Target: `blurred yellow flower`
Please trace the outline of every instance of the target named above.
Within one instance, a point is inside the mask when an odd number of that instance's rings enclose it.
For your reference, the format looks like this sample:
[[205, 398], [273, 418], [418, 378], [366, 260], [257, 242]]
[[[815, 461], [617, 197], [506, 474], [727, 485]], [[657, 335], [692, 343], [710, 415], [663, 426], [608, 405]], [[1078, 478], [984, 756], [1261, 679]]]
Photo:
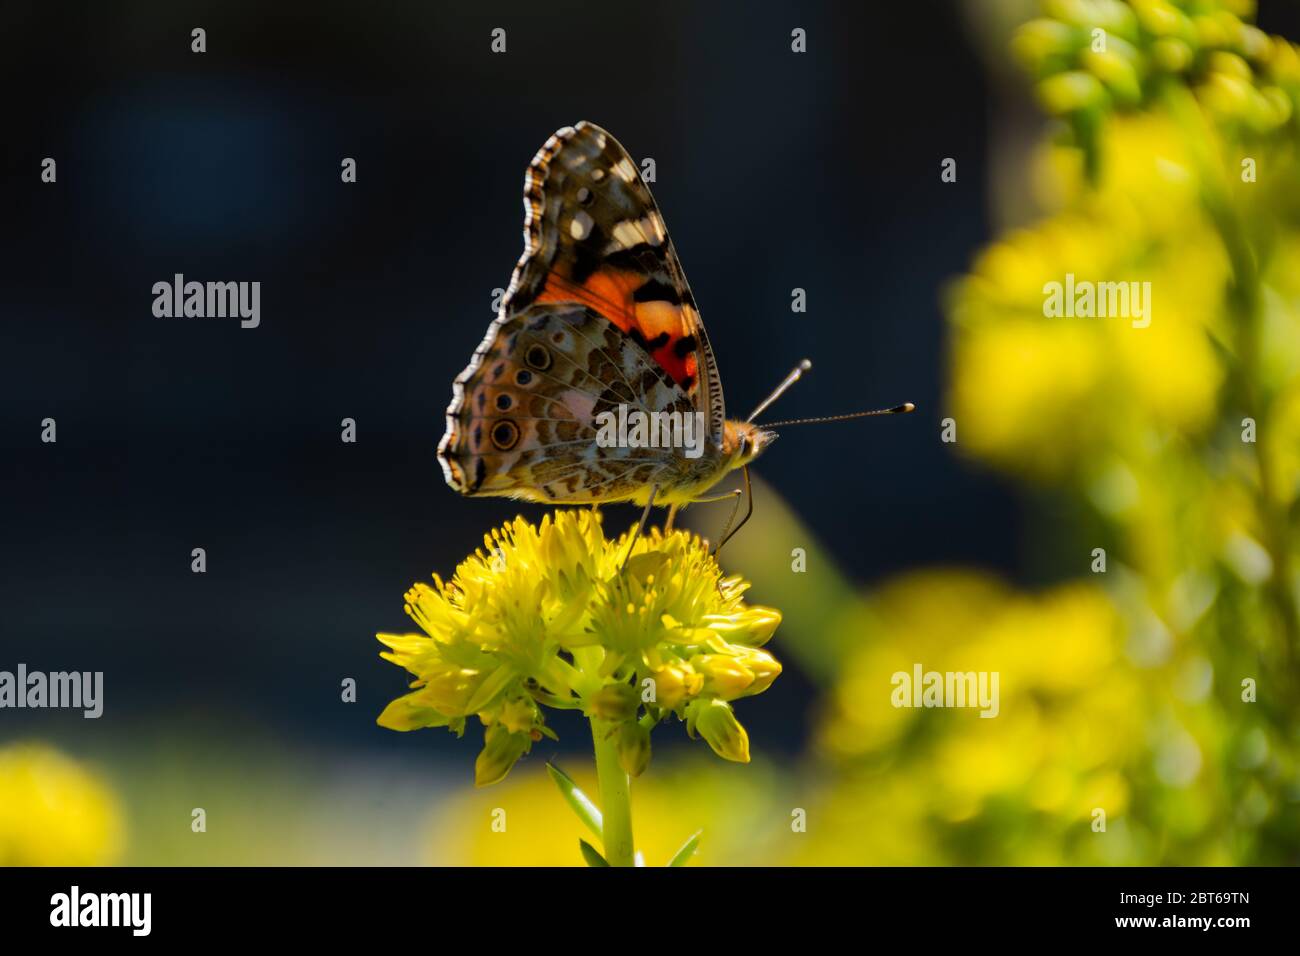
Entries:
[[1033, 78], [1038, 99], [1045, 111], [1068, 122], [1091, 179], [1101, 171], [1096, 135], [1112, 112], [1149, 108], [1168, 92], [1168, 81], [1175, 78], [1194, 91], [1201, 106], [1224, 128], [1260, 135], [1276, 132], [1290, 119], [1300, 93], [1297, 47], [1280, 37], [1270, 37], [1247, 21], [1255, 14], [1253, 0], [1128, 0], [1042, 0], [1042, 16], [1022, 25], [1011, 42], [1012, 51]]
[[[1047, 526], [1026, 552], [1026, 574], [1076, 580], [1028, 594], [979, 571], [933, 570], [896, 577], [835, 619], [854, 634], [831, 645], [850, 648], [817, 723], [826, 784], [808, 806], [809, 829], [787, 861], [822, 864], [1287, 864], [1300, 846], [1300, 765], [1295, 745], [1300, 547], [1300, 169], [1295, 122], [1300, 96], [1300, 49], [1253, 26], [1250, 0], [1042, 0], [1042, 16], [1022, 26], [1012, 43], [1053, 123], [1032, 166], [1039, 220], [990, 242], [947, 295], [950, 341], [949, 411], [956, 424], [954, 451], [1046, 487], [1029, 499], [1030, 527]], [[998, 705], [981, 711], [894, 693], [896, 686], [921, 685], [924, 675], [998, 677]], [[1128, 283], [1149, 291], [1144, 315], [1058, 307], [1077, 284]], [[1273, 689], [1267, 707], [1256, 693], [1266, 680]]]
[[[820, 746], [841, 774], [841, 782], [813, 812], [830, 817], [798, 859], [848, 863], [849, 847], [827, 845], [851, 818], [858, 864], [1021, 863], [1061, 862], [1063, 833], [1089, 833], [1090, 813], [1099, 806], [1116, 819], [1129, 810], [1122, 776], [1140, 762], [1146, 743], [1140, 733], [1145, 707], [1143, 682], [1125, 655], [1120, 616], [1104, 592], [1092, 585], [1070, 583], [1034, 596], [1018, 593], [985, 574], [967, 571], [932, 571], [907, 575], [886, 584], [869, 599], [871, 630], [861, 652], [845, 664], [843, 677], [821, 722]], [[979, 710], [899, 707], [891, 694], [891, 675], [910, 672], [917, 665], [928, 671], [997, 675], [998, 702], [983, 719]], [[1016, 851], [1007, 846], [975, 853], [978, 833], [1009, 817], [1058, 841]], [[888, 804], [864, 815], [858, 805], [868, 791], [891, 788], [907, 794], [905, 807]], [[893, 841], [897, 830], [951, 835], [947, 849], [922, 839], [915, 853]]]
[[[636, 842], [647, 866], [662, 866], [680, 847], [686, 834], [701, 827], [704, 831], [694, 863], [700, 865], [770, 864], [781, 859], [785, 849], [803, 837], [790, 831], [790, 807], [801, 799], [786, 792], [791, 777], [766, 764], [737, 765], [674, 754], [656, 762], [655, 772], [639, 779], [634, 799], [637, 828]], [[583, 863], [574, 850], [578, 840], [591, 835], [555, 795], [554, 787], [541, 766], [520, 767], [508, 780], [490, 790], [461, 790], [429, 812], [425, 843], [427, 862], [433, 865], [518, 866], [577, 866]], [[586, 792], [595, 792], [596, 777], [589, 762], [568, 769]]]
[[95, 774], [49, 746], [33, 743], [16, 743], [0, 748], [0, 866], [96, 866], [114, 864], [122, 850], [124, 826], [119, 802], [105, 782]]
[[[1223, 333], [1221, 307], [1229, 281], [1227, 258], [1204, 211], [1190, 161], [1170, 120], [1146, 115], [1115, 118], [1100, 135], [1104, 174], [1094, 188], [1081, 181], [1068, 161], [1061, 161], [1058, 193], [1069, 208], [991, 245], [950, 293], [949, 308], [954, 328], [950, 404], [959, 429], [958, 448], [1015, 472], [1038, 479], [1091, 478], [1108, 453], [1150, 455], [1152, 437], [1202, 434], [1215, 417], [1218, 393], [1227, 374], [1214, 343]], [[1146, 316], [1075, 317], [1047, 315], [1048, 286], [1066, 284], [1067, 280], [1150, 283]]]

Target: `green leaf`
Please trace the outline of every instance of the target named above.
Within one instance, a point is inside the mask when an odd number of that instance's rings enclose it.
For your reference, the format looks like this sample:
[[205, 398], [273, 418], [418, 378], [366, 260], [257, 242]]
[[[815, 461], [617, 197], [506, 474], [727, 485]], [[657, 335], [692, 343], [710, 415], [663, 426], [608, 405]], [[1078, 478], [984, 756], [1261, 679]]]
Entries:
[[702, 833], [702, 829], [693, 834], [674, 855], [668, 863], [667, 867], [680, 867], [685, 866], [691, 857], [697, 852]]
[[589, 867], [608, 867], [609, 865], [602, 855], [590, 844], [580, 838], [580, 850]]
[[548, 772], [563, 796], [578, 817], [597, 838], [603, 840], [603, 819], [600, 809], [580, 790], [572, 779], [555, 765], [548, 762], [547, 767]]

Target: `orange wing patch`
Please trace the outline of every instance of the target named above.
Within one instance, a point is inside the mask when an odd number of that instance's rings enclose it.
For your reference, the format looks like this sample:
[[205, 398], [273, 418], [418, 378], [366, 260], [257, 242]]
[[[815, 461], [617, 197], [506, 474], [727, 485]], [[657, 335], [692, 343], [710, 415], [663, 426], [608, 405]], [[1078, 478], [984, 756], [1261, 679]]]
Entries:
[[580, 285], [554, 271], [550, 272], [536, 301], [540, 303], [553, 302], [580, 302], [594, 309], [637, 342], [677, 385], [688, 391], [697, 382], [698, 368], [696, 353], [698, 341], [692, 331], [699, 321], [690, 305], [657, 299], [637, 302], [636, 293], [649, 283], [643, 273], [607, 267], [593, 273]]

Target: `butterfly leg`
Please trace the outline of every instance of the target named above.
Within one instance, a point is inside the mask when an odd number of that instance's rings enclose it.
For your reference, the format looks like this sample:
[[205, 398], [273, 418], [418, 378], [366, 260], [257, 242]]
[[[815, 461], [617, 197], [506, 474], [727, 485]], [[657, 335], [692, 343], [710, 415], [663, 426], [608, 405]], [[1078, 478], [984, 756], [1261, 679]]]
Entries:
[[667, 517], [664, 526], [664, 533], [666, 534], [672, 531], [675, 517], [681, 505], [676, 504], [669, 506]]
[[647, 524], [657, 491], [657, 485], [651, 485], [647, 501], [639, 522], [631, 537], [627, 554], [620, 568], [620, 573], [625, 568], [634, 548], [636, 542]]
[[691, 499], [689, 504], [713, 503], [721, 501], [733, 500], [743, 494], [742, 489], [733, 489], [723, 494], [702, 498]]
[[752, 490], [749, 471], [747, 465], [742, 468], [744, 480], [744, 495], [747, 500], [747, 511], [744, 518], [733, 528], [732, 523], [739, 508], [739, 497], [737, 500], [719, 543], [712, 553], [712, 557], [716, 558], [721, 549], [748, 521], [753, 513], [753, 503]]
[[[740, 489], [734, 489], [723, 494], [706, 497], [692, 499], [686, 504], [694, 504], [713, 503], [730, 500], [735, 501], [744, 492]], [[665, 528], [665, 532], [670, 531], [672, 526], [672, 520], [679, 507], [686, 507], [682, 506], [673, 506], [670, 510], [669, 521]], [[736, 508], [734, 508], [726, 526], [729, 527], [732, 520], [734, 520]]]

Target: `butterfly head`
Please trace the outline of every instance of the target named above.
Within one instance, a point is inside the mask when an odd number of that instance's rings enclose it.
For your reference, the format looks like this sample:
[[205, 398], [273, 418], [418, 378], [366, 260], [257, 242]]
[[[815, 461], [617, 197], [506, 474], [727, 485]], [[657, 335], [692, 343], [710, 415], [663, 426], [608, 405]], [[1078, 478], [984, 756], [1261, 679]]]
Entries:
[[763, 449], [777, 437], [776, 433], [749, 422], [730, 420], [725, 422], [723, 440], [723, 452], [729, 460], [731, 468], [738, 468], [749, 463], [759, 455]]

